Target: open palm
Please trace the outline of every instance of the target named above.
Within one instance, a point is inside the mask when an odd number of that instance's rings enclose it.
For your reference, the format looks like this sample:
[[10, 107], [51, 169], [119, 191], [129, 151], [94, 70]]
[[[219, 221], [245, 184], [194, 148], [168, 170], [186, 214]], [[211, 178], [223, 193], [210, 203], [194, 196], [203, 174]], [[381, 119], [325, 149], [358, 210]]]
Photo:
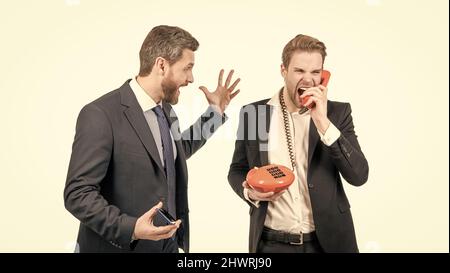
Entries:
[[231, 85], [230, 85], [234, 71], [235, 70], [231, 70], [228, 75], [224, 85], [223, 84], [223, 77], [224, 71], [222, 68], [219, 75], [218, 86], [214, 92], [210, 92], [206, 87], [200, 85], [199, 89], [202, 90], [209, 104], [218, 108], [221, 114], [223, 113], [230, 102], [240, 91], [239, 88], [237, 91], [233, 92], [240, 80], [239, 78]]

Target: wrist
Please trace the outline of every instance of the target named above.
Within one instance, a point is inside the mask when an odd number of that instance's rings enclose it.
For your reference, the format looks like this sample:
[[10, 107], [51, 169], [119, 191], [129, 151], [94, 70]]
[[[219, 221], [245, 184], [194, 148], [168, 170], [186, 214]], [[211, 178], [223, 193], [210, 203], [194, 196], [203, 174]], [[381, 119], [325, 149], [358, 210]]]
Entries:
[[315, 122], [315, 124], [317, 128], [323, 136], [325, 133], [329, 127], [331, 122], [327, 117], [319, 119]]
[[224, 111], [222, 108], [217, 105], [213, 104], [210, 104], [210, 106], [213, 110], [221, 115], [223, 115]]
[[138, 240], [140, 239], [138, 235], [139, 232], [137, 232], [138, 228], [139, 220], [138, 220], [135, 225], [132, 235], [132, 240]]

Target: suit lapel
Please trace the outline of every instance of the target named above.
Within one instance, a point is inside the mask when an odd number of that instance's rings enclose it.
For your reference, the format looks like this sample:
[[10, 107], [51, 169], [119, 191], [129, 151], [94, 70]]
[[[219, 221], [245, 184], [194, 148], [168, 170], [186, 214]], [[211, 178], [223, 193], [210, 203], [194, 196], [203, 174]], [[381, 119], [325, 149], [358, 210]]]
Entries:
[[[272, 106], [271, 106], [267, 104], [263, 105], [258, 105], [258, 116], [256, 128], [257, 128], [258, 138], [257, 137], [259, 147], [260, 155], [261, 166], [264, 166], [269, 164], [268, 155], [268, 136], [270, 128], [271, 116], [273, 111]], [[265, 122], [265, 130], [260, 130], [260, 125]], [[260, 133], [265, 135], [259, 135]]]
[[309, 167], [315, 150], [319, 140], [319, 135], [317, 131], [317, 129], [312, 119], [310, 120], [309, 137], [308, 158], [308, 165]]
[[124, 110], [124, 114], [131, 125], [135, 131], [140, 140], [151, 157], [158, 166], [163, 173], [165, 173], [162, 164], [155, 142], [143, 113], [128, 83], [127, 83], [122, 87], [121, 94], [121, 104], [128, 107]]

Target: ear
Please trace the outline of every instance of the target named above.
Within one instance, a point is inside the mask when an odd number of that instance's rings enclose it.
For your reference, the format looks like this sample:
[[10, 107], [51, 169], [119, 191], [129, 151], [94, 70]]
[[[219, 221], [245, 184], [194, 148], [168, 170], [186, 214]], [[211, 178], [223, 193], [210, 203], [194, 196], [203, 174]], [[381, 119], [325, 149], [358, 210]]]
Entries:
[[283, 78], [285, 78], [287, 75], [287, 68], [285, 68], [285, 67], [282, 63], [280, 66], [280, 71]]
[[155, 61], [154, 70], [155, 68], [158, 73], [158, 74], [163, 75], [166, 69], [166, 63], [165, 59], [161, 57], [157, 57]]

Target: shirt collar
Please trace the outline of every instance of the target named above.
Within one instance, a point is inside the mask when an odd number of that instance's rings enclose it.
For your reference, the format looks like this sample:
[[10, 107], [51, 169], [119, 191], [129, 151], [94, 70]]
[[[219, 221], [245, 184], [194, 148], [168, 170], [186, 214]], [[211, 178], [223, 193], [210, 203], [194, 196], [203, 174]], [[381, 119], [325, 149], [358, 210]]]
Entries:
[[162, 106], [161, 102], [158, 104], [146, 93], [144, 89], [140, 86], [135, 77], [133, 77], [129, 84], [131, 89], [134, 93], [139, 104], [143, 111], [144, 112], [148, 111], [157, 106], [157, 105]]

